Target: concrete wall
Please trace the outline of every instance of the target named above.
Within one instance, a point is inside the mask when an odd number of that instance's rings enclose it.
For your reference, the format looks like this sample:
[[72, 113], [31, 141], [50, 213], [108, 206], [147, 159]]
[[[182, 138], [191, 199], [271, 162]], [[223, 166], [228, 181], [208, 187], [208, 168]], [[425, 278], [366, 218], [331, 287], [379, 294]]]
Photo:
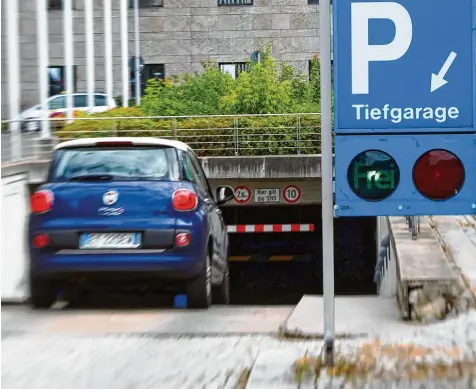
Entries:
[[[285, 206], [296, 205], [317, 205], [321, 204], [322, 192], [322, 183], [320, 179], [304, 180], [250, 180], [245, 178], [230, 180], [214, 179], [210, 180], [211, 188], [215, 191], [218, 186], [225, 185], [229, 185], [235, 189], [235, 199], [224, 206], [251, 206], [256, 205], [260, 206], [273, 205], [281, 205]], [[238, 196], [240, 202], [235, 201]], [[267, 196], [268, 193], [273, 196]]]
[[[321, 155], [293, 155], [291, 156], [258, 156], [236, 157], [205, 157], [200, 159], [205, 173], [210, 180], [233, 180], [237, 181], [244, 180], [281, 180], [295, 181], [320, 179], [321, 175]], [[27, 160], [20, 162], [6, 163], [1, 166], [2, 177], [23, 172], [28, 172], [28, 182], [33, 184], [44, 182], [49, 167], [53, 139], [44, 139], [42, 147], [41, 159]]]
[[23, 173], [19, 173], [6, 177], [2, 177], [2, 202], [1, 223], [2, 227], [1, 266], [2, 270], [1, 275], [1, 294], [2, 302], [7, 301], [24, 301], [29, 292], [28, 287], [27, 273], [28, 267], [28, 250], [26, 245], [27, 233], [27, 217], [29, 210], [29, 195], [27, 181], [27, 174]]
[[[164, 0], [164, 7], [140, 9], [141, 54], [147, 64], [164, 64], [166, 76], [186, 72], [201, 71], [200, 61], [213, 58], [220, 62], [245, 62], [258, 45], [265, 43], [271, 38], [273, 45], [273, 54], [277, 60], [288, 62], [307, 74], [309, 61], [318, 50], [319, 20], [317, 5], [308, 5], [308, 0], [254, 0], [254, 6], [217, 6], [217, 0]], [[20, 39], [22, 108], [38, 103], [36, 25], [35, 0], [20, 0], [19, 5], [19, 17]], [[84, 15], [84, 0], [73, 0], [75, 4], [74, 19], [74, 53], [77, 76], [77, 90], [86, 90]], [[97, 90], [104, 90], [104, 39], [103, 0], [94, 0], [95, 11], [94, 18]], [[49, 66], [64, 64], [62, 11], [49, 11]], [[112, 0], [112, 8], [114, 96], [121, 94], [119, 0]], [[7, 103], [6, 84], [6, 42], [4, 16], [4, 1], [2, 4], [2, 113]], [[134, 53], [132, 11], [129, 11], [129, 55]]]

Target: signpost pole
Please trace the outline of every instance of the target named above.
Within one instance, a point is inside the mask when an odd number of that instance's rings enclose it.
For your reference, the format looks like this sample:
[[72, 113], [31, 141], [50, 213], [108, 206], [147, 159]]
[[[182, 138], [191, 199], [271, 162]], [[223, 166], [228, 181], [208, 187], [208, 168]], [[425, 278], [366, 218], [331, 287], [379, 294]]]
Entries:
[[135, 94], [136, 106], [140, 106], [141, 96], [141, 84], [140, 53], [140, 49], [139, 26], [139, 0], [134, 0], [134, 17], [135, 39]]
[[128, 50], [128, 17], [127, 0], [120, 0], [120, 30], [121, 50], [122, 88], [122, 107], [129, 107], [129, 83]]
[[330, 0], [320, 0], [319, 12], [320, 20], [320, 77], [321, 99], [321, 141], [322, 175], [322, 227], [323, 249], [323, 283], [325, 360], [327, 365], [333, 365], [334, 359], [335, 315], [334, 274], [334, 218], [333, 195], [333, 153], [332, 130], [332, 112], [331, 101], [332, 97], [331, 72], [331, 25]]
[[111, 6], [111, 0], [105, 0], [104, 3], [104, 49], [105, 72], [106, 94], [110, 100], [113, 96], [113, 78], [112, 55], [112, 39]]
[[12, 154], [11, 156], [12, 160], [17, 160], [21, 158], [22, 152], [21, 131], [18, 119], [21, 104], [20, 87], [20, 68], [19, 23], [18, 19], [19, 15], [18, 8], [18, 3], [14, 1], [6, 1], [6, 8], [7, 48], [7, 53], [8, 57], [7, 66], [9, 112], [11, 122], [9, 124], [11, 139]]
[[95, 102], [94, 96], [95, 88], [95, 62], [94, 39], [94, 17], [93, 0], [85, 0], [84, 6], [85, 8], [85, 25], [86, 47], [86, 59], [87, 81], [88, 103], [88, 108], [90, 113], [93, 113]]
[[37, 44], [38, 66], [39, 94], [39, 100], [41, 105], [41, 109], [44, 115], [41, 124], [41, 137], [48, 137], [50, 134], [50, 123], [47, 119], [48, 105], [47, 98], [48, 100], [48, 85], [49, 81], [48, 64], [49, 51], [48, 46], [49, 42], [48, 37], [48, 26], [47, 5], [46, 0], [37, 0], [36, 16], [37, 18]]
[[63, 19], [64, 41], [64, 56], [66, 72], [66, 103], [68, 123], [70, 123], [73, 116], [73, 85], [74, 87], [73, 78], [73, 67], [74, 57], [73, 48], [74, 44], [73, 35], [73, 23], [72, 0], [63, 0]]

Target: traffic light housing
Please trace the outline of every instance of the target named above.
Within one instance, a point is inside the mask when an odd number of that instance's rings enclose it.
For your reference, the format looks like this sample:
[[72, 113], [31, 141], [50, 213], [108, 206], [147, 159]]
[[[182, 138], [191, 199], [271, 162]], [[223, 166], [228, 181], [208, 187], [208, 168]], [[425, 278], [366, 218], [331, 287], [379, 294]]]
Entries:
[[436, 135], [420, 135], [336, 135], [335, 140], [335, 181], [336, 189], [335, 210], [336, 216], [372, 216], [476, 214], [476, 134]]

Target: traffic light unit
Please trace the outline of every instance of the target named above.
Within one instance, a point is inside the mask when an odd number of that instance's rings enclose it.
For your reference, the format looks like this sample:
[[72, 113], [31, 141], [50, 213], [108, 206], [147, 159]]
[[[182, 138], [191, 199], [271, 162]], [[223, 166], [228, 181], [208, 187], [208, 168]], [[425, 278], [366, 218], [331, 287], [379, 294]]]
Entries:
[[335, 169], [335, 212], [337, 216], [423, 215], [476, 214], [476, 134], [452, 134], [439, 136], [429, 135], [361, 135], [357, 136], [347, 135], [337, 135], [335, 139], [336, 164]]

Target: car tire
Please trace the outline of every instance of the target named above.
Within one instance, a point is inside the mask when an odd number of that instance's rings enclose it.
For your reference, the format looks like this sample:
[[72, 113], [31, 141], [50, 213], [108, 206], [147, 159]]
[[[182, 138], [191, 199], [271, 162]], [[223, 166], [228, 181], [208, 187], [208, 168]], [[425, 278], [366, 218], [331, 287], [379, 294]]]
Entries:
[[37, 309], [48, 309], [55, 302], [56, 298], [56, 289], [52, 281], [45, 279], [41, 279], [30, 276], [30, 301], [32, 308]]
[[205, 263], [202, 269], [197, 277], [187, 285], [187, 302], [188, 308], [197, 309], [208, 309], [212, 302], [211, 268], [211, 263], [209, 253], [207, 253], [205, 259]]
[[230, 305], [230, 283], [229, 268], [227, 264], [223, 278], [222, 282], [217, 286], [213, 287], [212, 292], [212, 299], [213, 303], [224, 305]]

